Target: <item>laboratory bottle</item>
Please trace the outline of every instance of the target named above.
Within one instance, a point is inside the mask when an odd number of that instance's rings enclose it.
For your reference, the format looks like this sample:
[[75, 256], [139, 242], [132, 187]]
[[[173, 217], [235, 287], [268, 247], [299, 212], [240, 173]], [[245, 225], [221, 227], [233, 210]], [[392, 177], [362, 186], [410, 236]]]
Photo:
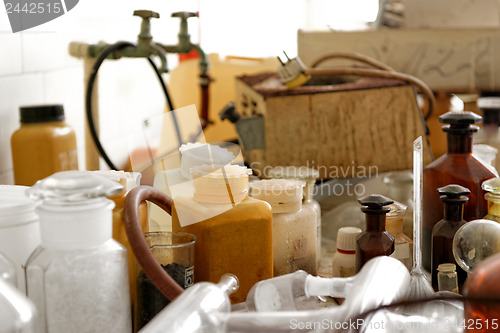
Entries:
[[500, 178], [494, 178], [487, 180], [482, 183], [482, 189], [486, 191], [485, 198], [487, 201], [488, 213], [484, 217], [484, 219], [493, 220], [491, 221], [500, 222]]
[[228, 313], [231, 311], [231, 304], [229, 296], [238, 290], [238, 278], [231, 274], [223, 274], [217, 284], [206, 282], [197, 283], [181, 294], [175, 301], [165, 308], [139, 332], [144, 333], [154, 333], [177, 332], [190, 333], [213, 332], [223, 332], [220, 321], [215, 320], [212, 316], [217, 314]]
[[62, 105], [39, 105], [39, 106], [20, 107], [20, 128], [13, 133], [11, 137], [11, 145], [14, 181], [16, 185], [32, 186], [37, 181], [49, 176], [55, 172], [78, 169], [76, 138], [74, 131], [65, 122], [64, 110]]
[[16, 268], [13, 262], [8, 258], [0, 252], [0, 278], [9, 283], [15, 287], [17, 286], [17, 281]]
[[177, 232], [181, 231], [195, 235], [197, 239], [195, 246], [195, 282], [206, 281], [216, 283], [224, 273], [232, 273], [240, 278], [240, 286], [238, 291], [231, 295], [232, 302], [237, 303], [244, 301], [247, 293], [256, 282], [273, 276], [273, 256], [272, 213], [270, 205], [264, 201], [248, 197], [248, 175], [252, 171], [239, 165], [229, 165], [220, 167], [205, 166], [195, 167], [193, 182], [194, 193], [173, 197], [172, 222], [172, 231]]
[[337, 252], [333, 255], [332, 262], [332, 277], [347, 277], [355, 275], [356, 253], [356, 237], [363, 231], [359, 228], [355, 227], [344, 227], [339, 229], [337, 236], [337, 240], [336, 244], [337, 248]]
[[5, 333], [36, 333], [41, 332], [40, 327], [37, 326], [37, 310], [34, 305], [25, 295], [10, 283], [0, 278], [0, 332]]
[[28, 192], [31, 198], [42, 201], [36, 210], [40, 218], [41, 244], [28, 259], [26, 266], [27, 295], [35, 304], [40, 314], [38, 324], [42, 332], [52, 333], [67, 332], [132, 332], [127, 256], [126, 249], [112, 238], [112, 216], [113, 202], [105, 198], [123, 190], [121, 185], [91, 172], [81, 171], [64, 171], [52, 175], [36, 183]]
[[[468, 199], [465, 195], [469, 195], [470, 191], [462, 186], [453, 184], [437, 189], [437, 191], [441, 196], [440, 198], [444, 205], [444, 218], [434, 226], [432, 232], [431, 255], [431, 275], [432, 285], [435, 291], [438, 291], [437, 269], [440, 264], [445, 263], [456, 263], [453, 254], [453, 239], [455, 234], [460, 227], [466, 223], [463, 217], [464, 206]], [[457, 271], [459, 289], [461, 290], [464, 282], [467, 277], [467, 273], [458, 266]]]
[[316, 252], [317, 230], [316, 225], [317, 221], [316, 212], [310, 206], [302, 205], [303, 191], [304, 182], [295, 180], [277, 179], [270, 179], [266, 180], [255, 181], [250, 184], [250, 195], [255, 198], [268, 201], [272, 208], [272, 221], [274, 276], [282, 275], [294, 272], [301, 269], [310, 274], [316, 275], [317, 269]]
[[448, 291], [453, 292], [458, 294], [459, 293], [457, 273], [456, 270], [456, 265], [452, 263], [443, 263], [438, 266], [437, 270], [438, 270], [437, 276], [438, 284], [438, 291]]
[[392, 256], [400, 261], [411, 271], [413, 262], [412, 258], [413, 256], [413, 242], [408, 236], [404, 234], [404, 218], [408, 207], [398, 202], [395, 202], [389, 206], [390, 210], [386, 216], [386, 231], [395, 237], [394, 245], [395, 249]]
[[500, 317], [500, 285], [498, 282], [498, 277], [500, 273], [500, 254], [495, 254], [481, 262], [472, 272], [469, 276], [464, 285], [463, 292], [464, 297], [484, 298], [491, 301], [478, 301], [466, 300], [464, 308], [464, 313], [465, 327], [464, 332], [483, 333], [489, 333], [498, 332], [498, 321]]
[[411, 171], [406, 170], [404, 171], [395, 171], [389, 172], [383, 177], [383, 181], [388, 188], [388, 194], [390, 198], [397, 202], [404, 204], [407, 208], [403, 221], [403, 233], [410, 238], [413, 238], [413, 209], [414, 205], [413, 198], [413, 176]]
[[362, 206], [361, 211], [365, 213], [366, 223], [366, 230], [356, 237], [356, 273], [358, 273], [366, 262], [375, 257], [384, 255], [389, 256], [394, 252], [394, 236], [389, 233], [385, 230], [386, 220], [386, 214], [391, 210], [388, 206], [394, 202], [387, 197], [377, 194], [373, 194], [357, 200]]
[[[500, 150], [500, 96], [480, 96], [477, 101], [477, 107], [482, 111], [483, 119], [482, 127], [474, 136], [474, 144], [484, 144], [492, 147], [497, 150], [497, 155]], [[500, 159], [496, 158], [495, 159], [493, 164], [497, 171], [500, 166]]]
[[319, 171], [305, 166], [279, 166], [270, 169], [267, 175], [269, 178], [280, 179], [292, 179], [304, 181], [305, 185], [303, 192], [303, 204], [312, 207], [315, 211], [317, 215], [317, 265], [319, 265], [321, 254], [321, 238], [322, 234], [321, 221], [321, 208], [318, 201], [314, 200], [315, 182], [320, 177]]
[[0, 185], [0, 252], [15, 264], [17, 280], [16, 285], [21, 292], [25, 293], [26, 288], [25, 275], [25, 265], [31, 253], [41, 244], [39, 218], [35, 211], [36, 203], [26, 195], [26, 191], [29, 187], [24, 186], [6, 185]]
[[431, 270], [431, 252], [432, 230], [435, 224], [443, 218], [443, 212], [436, 189], [451, 184], [457, 184], [468, 188], [471, 192], [469, 199], [464, 208], [464, 220], [469, 221], [484, 217], [487, 212], [487, 204], [484, 198], [485, 192], [481, 187], [482, 181], [499, 176], [493, 168], [480, 162], [472, 153], [472, 145], [473, 133], [478, 131], [478, 127], [472, 124], [481, 122], [481, 117], [473, 112], [463, 111], [451, 111], [440, 116], [439, 121], [449, 125], [443, 126], [443, 131], [447, 133], [447, 153], [437, 159], [424, 168], [423, 175], [423, 201], [422, 208], [423, 212], [422, 227], [422, 260], [424, 268], [429, 271]]

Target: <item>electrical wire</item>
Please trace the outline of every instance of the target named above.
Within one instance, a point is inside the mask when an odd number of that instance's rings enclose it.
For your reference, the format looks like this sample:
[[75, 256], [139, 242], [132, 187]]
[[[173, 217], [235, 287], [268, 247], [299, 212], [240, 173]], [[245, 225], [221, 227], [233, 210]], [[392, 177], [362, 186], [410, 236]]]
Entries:
[[[110, 169], [115, 170], [119, 170], [116, 166], [110, 159], [103, 147], [98, 135], [93, 118], [92, 105], [92, 97], [94, 86], [98, 71], [106, 58], [115, 51], [128, 47], [135, 47], [135, 45], [129, 42], [122, 41], [111, 45], [102, 51], [97, 58], [95, 62], [87, 83], [85, 101], [86, 117], [90, 133], [97, 150]], [[159, 81], [166, 99], [170, 111], [174, 110], [173, 104], [166, 85], [156, 65], [150, 56], [147, 59], [154, 71]], [[180, 145], [182, 144], [182, 140], [179, 127], [174, 112], [171, 112], [178, 140]]]

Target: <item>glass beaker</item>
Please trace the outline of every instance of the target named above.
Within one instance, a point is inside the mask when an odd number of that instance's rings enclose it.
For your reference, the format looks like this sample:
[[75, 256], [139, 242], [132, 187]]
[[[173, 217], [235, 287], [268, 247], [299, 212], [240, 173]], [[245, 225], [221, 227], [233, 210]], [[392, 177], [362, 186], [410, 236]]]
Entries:
[[[154, 257], [162, 267], [179, 285], [185, 289], [194, 283], [194, 253], [196, 238], [194, 235], [182, 232], [150, 232], [145, 234], [145, 238]], [[144, 326], [170, 302], [154, 285], [153, 283], [138, 265], [138, 273], [136, 278], [137, 304], [134, 311], [135, 332]]]

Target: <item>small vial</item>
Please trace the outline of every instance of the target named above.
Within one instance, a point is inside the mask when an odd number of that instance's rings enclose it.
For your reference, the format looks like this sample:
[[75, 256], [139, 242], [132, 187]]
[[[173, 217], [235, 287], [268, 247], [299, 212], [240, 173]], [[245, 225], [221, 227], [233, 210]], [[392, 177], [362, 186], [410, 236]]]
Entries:
[[437, 276], [438, 280], [438, 291], [450, 291], [459, 294], [457, 274], [456, 269], [456, 265], [452, 263], [443, 263], [438, 266], [438, 272]]
[[356, 236], [360, 234], [363, 231], [359, 228], [355, 227], [344, 227], [339, 229], [337, 237], [337, 252], [334, 254], [332, 262], [332, 277], [348, 277], [352, 276], [356, 274], [355, 268], [356, 258]]

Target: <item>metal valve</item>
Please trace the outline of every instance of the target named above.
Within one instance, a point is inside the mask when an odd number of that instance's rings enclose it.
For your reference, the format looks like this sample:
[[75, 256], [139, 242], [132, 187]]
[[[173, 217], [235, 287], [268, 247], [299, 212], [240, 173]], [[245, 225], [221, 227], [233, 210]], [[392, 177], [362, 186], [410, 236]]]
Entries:
[[196, 17], [198, 16], [197, 13], [192, 12], [188, 12], [182, 11], [180, 12], [175, 12], [171, 14], [171, 17], [177, 17], [183, 19], [187, 19], [191, 17]]
[[159, 13], [149, 10], [135, 10], [133, 13], [134, 16], [136, 16], [140, 17], [144, 19], [159, 18], [161, 18], [160, 17]]

